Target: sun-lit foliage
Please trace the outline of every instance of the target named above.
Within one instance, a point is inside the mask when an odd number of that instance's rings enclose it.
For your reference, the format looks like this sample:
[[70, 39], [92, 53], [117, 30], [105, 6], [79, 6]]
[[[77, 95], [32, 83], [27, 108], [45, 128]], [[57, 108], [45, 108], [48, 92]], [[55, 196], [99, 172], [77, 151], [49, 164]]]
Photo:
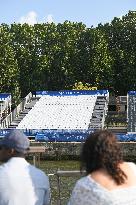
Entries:
[[82, 23], [72, 22], [66, 21], [62, 24], [48, 23], [31, 26], [27, 24], [14, 24], [10, 25], [2, 24], [0, 26], [0, 92], [11, 92], [14, 96], [14, 103], [17, 103], [20, 93], [23, 98], [31, 91], [42, 90], [55, 90], [72, 89], [76, 82], [83, 82], [83, 89], [88, 85], [91, 87], [96, 87], [99, 89], [108, 89], [115, 92], [115, 94], [125, 95], [128, 90], [136, 90], [136, 16], [136, 12], [129, 11], [129, 13], [121, 18], [114, 18], [111, 23], [99, 24], [95, 29], [94, 27], [88, 28]]

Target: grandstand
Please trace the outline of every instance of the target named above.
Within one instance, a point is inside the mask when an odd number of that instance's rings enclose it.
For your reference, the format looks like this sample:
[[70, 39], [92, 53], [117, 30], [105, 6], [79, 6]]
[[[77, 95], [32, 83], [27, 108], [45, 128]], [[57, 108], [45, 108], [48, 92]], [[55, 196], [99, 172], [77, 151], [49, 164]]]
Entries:
[[[1, 116], [3, 116], [2, 112], [7, 113], [4, 119], [1, 120], [1, 125], [0, 136], [3, 136], [10, 129], [14, 128], [19, 129], [23, 129], [26, 134], [31, 138], [33, 138], [38, 141], [66, 141], [70, 142], [75, 141], [79, 142], [84, 141], [89, 133], [95, 130], [100, 129], [107, 128], [116, 133], [119, 140], [122, 141], [136, 141], [136, 98], [136, 91], [130, 91], [127, 96], [122, 96], [115, 98], [113, 103], [113, 97], [109, 102], [109, 92], [106, 90], [99, 90], [95, 91], [85, 90], [66, 90], [64, 91], [37, 91], [34, 97], [31, 92], [26, 96], [20, 104], [9, 114], [7, 111], [11, 110], [11, 96], [1, 95]], [[109, 126], [105, 119], [106, 119], [116, 122], [118, 116], [119, 118], [118, 124], [125, 124], [124, 128], [120, 126], [117, 127]], [[116, 111], [110, 111], [110, 103], [113, 108], [114, 104], [116, 107]], [[126, 123], [128, 123], [127, 130], [126, 129]], [[126, 119], [126, 112], [128, 117]], [[126, 111], [126, 105], [127, 106], [127, 113]]]
[[70, 135], [75, 136], [80, 140], [85, 138], [82, 136], [86, 133], [96, 129], [102, 129], [104, 126], [105, 117], [107, 113], [108, 108], [109, 92], [106, 90], [99, 90], [95, 91], [91, 90], [81, 90], [83, 91], [75, 90], [67, 90], [63, 91], [37, 91], [34, 99], [29, 93], [24, 100], [1, 124], [1, 128], [11, 128], [22, 129], [31, 135], [37, 132], [33, 131], [36, 130], [38, 133], [41, 132], [45, 134], [49, 133], [57, 139], [56, 135], [62, 138], [67, 132], [67, 136], [66, 138], [70, 139]]
[[11, 94], [3, 93], [1, 93], [0, 96], [0, 122], [2, 122], [5, 117], [6, 119], [6, 117], [11, 111]]
[[104, 124], [104, 118], [106, 114], [107, 110], [107, 104], [106, 102], [108, 94], [98, 92], [92, 92], [66, 91], [61, 94], [58, 92], [50, 92], [42, 94], [42, 95], [39, 100], [35, 105], [23, 119], [19, 124], [16, 129], [67, 129], [71, 130], [76, 129], [85, 129], [92, 128], [96, 129], [99, 128], [103, 128]]

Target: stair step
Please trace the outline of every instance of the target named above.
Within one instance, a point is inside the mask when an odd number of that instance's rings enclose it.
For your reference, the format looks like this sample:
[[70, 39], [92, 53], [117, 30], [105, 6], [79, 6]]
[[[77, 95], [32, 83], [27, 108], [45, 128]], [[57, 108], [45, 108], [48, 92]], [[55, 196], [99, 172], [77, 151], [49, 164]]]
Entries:
[[18, 117], [14, 119], [8, 127], [8, 128], [12, 128], [12, 129], [17, 127], [18, 125], [22, 120], [28, 113], [40, 98], [38, 97], [34, 98], [36, 97], [32, 97], [30, 102], [27, 104], [26, 103], [25, 109], [21, 112], [20, 113]]

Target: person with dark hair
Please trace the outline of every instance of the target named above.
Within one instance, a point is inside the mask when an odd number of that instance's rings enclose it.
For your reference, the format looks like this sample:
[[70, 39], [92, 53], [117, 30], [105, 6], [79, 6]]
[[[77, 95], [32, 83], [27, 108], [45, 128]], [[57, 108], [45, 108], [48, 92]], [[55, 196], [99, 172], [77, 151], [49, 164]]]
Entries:
[[49, 180], [47, 176], [46, 176], [44, 172], [28, 163], [25, 159], [25, 155], [27, 152], [29, 148], [29, 140], [27, 137], [22, 131], [15, 129], [16, 130], [11, 130], [0, 142], [0, 161], [4, 163], [0, 166], [0, 205], [48, 205], [50, 200], [50, 193]]
[[101, 130], [91, 134], [86, 140], [83, 146], [81, 157], [81, 171], [86, 171], [86, 176], [85, 176], [78, 180], [72, 192], [68, 205], [127, 205], [136, 205], [136, 165], [131, 162], [125, 162], [123, 159], [122, 154], [119, 143], [118, 144], [116, 136], [107, 130]]

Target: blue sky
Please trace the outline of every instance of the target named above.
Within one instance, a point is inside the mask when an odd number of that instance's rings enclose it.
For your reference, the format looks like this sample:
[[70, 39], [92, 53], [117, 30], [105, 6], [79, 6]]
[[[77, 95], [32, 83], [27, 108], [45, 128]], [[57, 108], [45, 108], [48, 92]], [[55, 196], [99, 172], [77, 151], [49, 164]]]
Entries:
[[62, 23], [67, 20], [74, 22], [83, 22], [87, 27], [96, 26], [99, 22], [104, 23], [109, 22], [115, 17], [120, 17], [123, 15], [127, 14], [129, 10], [136, 11], [136, 0], [1, 0], [0, 5], [0, 24], [5, 23], [10, 24], [14, 22], [18, 23], [22, 23], [26, 22], [30, 24], [48, 22]]

